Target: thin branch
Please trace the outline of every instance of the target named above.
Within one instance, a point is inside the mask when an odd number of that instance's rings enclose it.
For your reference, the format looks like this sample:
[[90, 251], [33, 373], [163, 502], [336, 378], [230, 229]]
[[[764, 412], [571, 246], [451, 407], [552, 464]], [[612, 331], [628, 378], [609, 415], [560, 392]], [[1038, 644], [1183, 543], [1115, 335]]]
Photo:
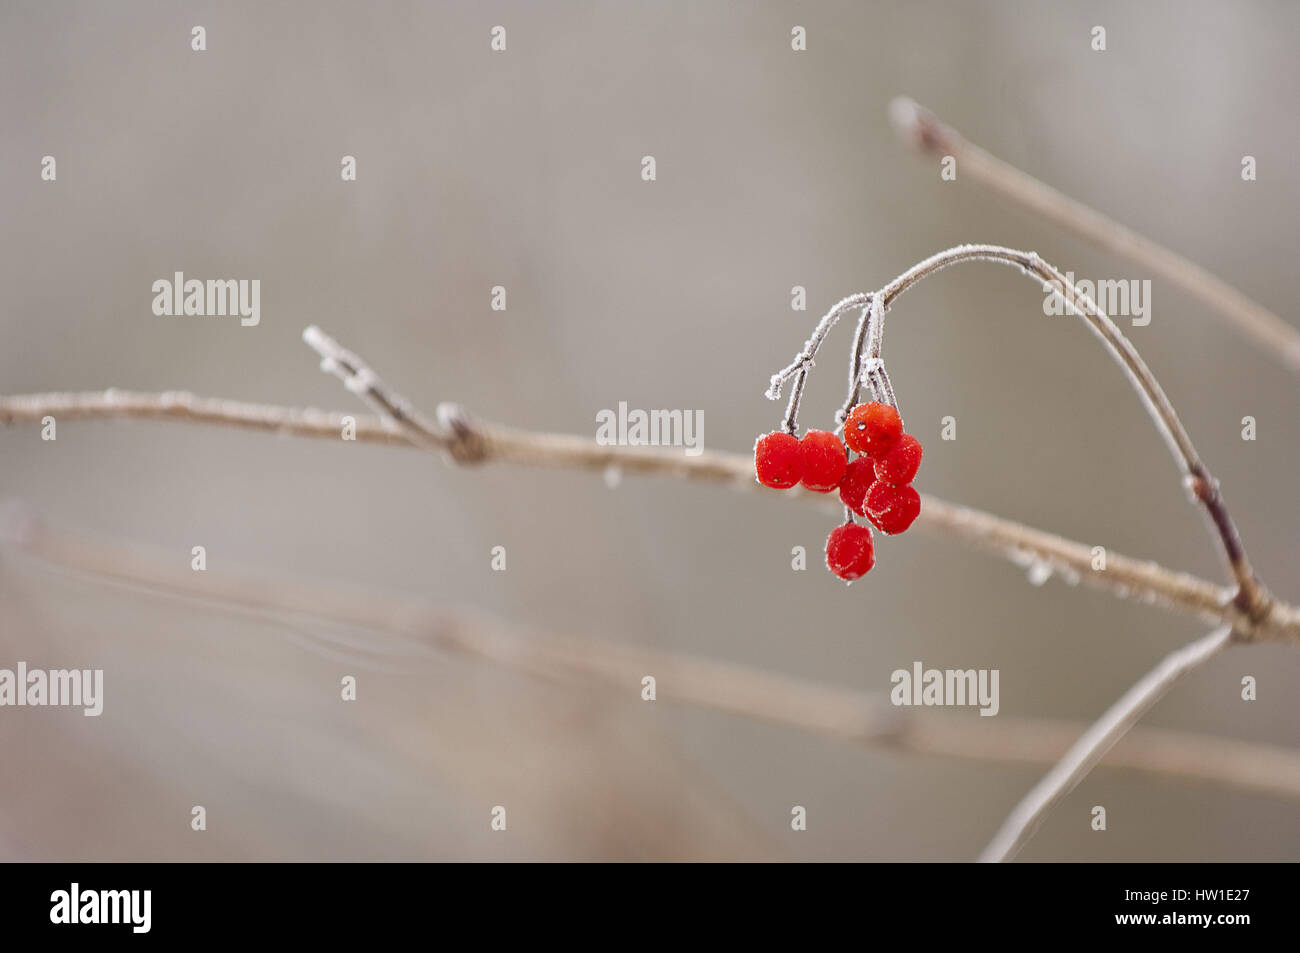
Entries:
[[800, 406], [808, 375], [808, 365], [799, 369], [794, 387], [792, 388], [786, 412], [783, 419], [782, 428], [786, 433], [797, 436], [797, 423]]
[[[897, 400], [886, 370], [883, 363], [873, 358], [878, 362], [874, 365], [869, 372], [874, 382], [873, 386], [879, 400], [887, 405], [899, 410]], [[902, 420], [901, 411], [899, 411], [900, 424]], [[872, 362], [868, 361], [868, 366]]]
[[874, 400], [880, 400], [892, 406], [897, 406], [881, 357], [883, 338], [883, 308], [881, 296], [873, 294], [867, 307], [863, 309], [855, 332], [854, 343], [851, 353], [849, 383], [845, 402], [836, 415], [837, 430], [842, 426], [852, 408], [859, 403], [861, 384], [866, 383], [870, 386]]
[[[1230, 623], [1253, 638], [1300, 642], [1300, 608], [1275, 600], [1267, 616], [1253, 622], [1233, 603], [1231, 591], [1206, 580], [1108, 550], [1105, 570], [1093, 569], [1092, 546], [927, 495], [915, 526], [926, 532], [964, 543], [1007, 560], [1022, 568], [1043, 564], [1064, 578], [1173, 611], [1187, 613], [1212, 623]], [[199, 397], [185, 392], [139, 393], [112, 390], [101, 392], [35, 394], [0, 398], [0, 424], [39, 423], [47, 416], [67, 420], [162, 419], [248, 429], [267, 433], [339, 440], [347, 422], [353, 422], [357, 442], [412, 447], [411, 439], [383, 418]], [[435, 435], [439, 447], [459, 462], [497, 462], [603, 472], [612, 465], [627, 473], [698, 480], [745, 492], [756, 490], [752, 456], [707, 450], [692, 458], [673, 448], [599, 445], [592, 438], [512, 429], [479, 420], [452, 405], [441, 405], [439, 417], [453, 422], [455, 426]], [[768, 499], [796, 499], [838, 511], [838, 503], [829, 503], [825, 496], [795, 489], [782, 494], [762, 494]]]
[[863, 383], [863, 366], [865, 339], [869, 331], [872, 309], [868, 307], [863, 309], [855, 332], [853, 348], [851, 354], [847, 389], [845, 402], [835, 416], [837, 433], [846, 420], [849, 413], [860, 401], [861, 387]]
[[321, 370], [339, 378], [348, 390], [356, 394], [406, 435], [412, 443], [430, 449], [439, 449], [447, 443], [448, 435], [423, 418], [405, 398], [390, 389], [368, 365], [356, 355], [342, 347], [314, 325], [306, 328], [302, 335], [303, 340], [321, 356]]
[[1125, 258], [1176, 285], [1201, 300], [1292, 371], [1300, 374], [1300, 332], [1277, 315], [1203, 268], [1082, 203], [1067, 196], [973, 144], [909, 98], [900, 97], [891, 102], [890, 115], [899, 136], [911, 146], [931, 156], [955, 156], [961, 178], [975, 181], [1109, 252]]
[[1233, 642], [1232, 627], [1225, 626], [1169, 655], [1154, 669], [1133, 686], [1095, 723], [1080, 737], [1064, 756], [1016, 807], [980, 857], [980, 862], [1004, 862], [1014, 858], [1037, 830], [1048, 812], [1067, 796], [1104, 756], [1182, 677], [1211, 660]]
[[[1087, 727], [1077, 722], [999, 716], [993, 719], [891, 705], [884, 694], [854, 691], [691, 656], [638, 649], [598, 640], [519, 630], [474, 612], [440, 610], [406, 596], [267, 577], [264, 573], [211, 570], [199, 575], [168, 557], [119, 543], [106, 543], [52, 529], [14, 505], [7, 514], [0, 510], [0, 545], [50, 568], [161, 597], [197, 602], [216, 611], [282, 619], [295, 623], [317, 621], [410, 638], [415, 649], [457, 653], [549, 678], [573, 678], [603, 684], [639, 700], [640, 678], [655, 674], [660, 702], [677, 703], [785, 726], [869, 748], [988, 763], [1051, 765]], [[1174, 731], [1139, 727], [1113, 748], [1101, 767], [1170, 780], [1203, 783], [1300, 802], [1300, 750]]]
[[790, 365], [771, 377], [769, 388], [764, 395], [773, 400], [779, 399], [784, 384], [792, 378], [796, 378], [782, 426], [787, 433], [795, 434], [797, 430], [797, 415], [809, 371], [814, 364], [815, 356], [830, 330], [842, 315], [847, 311], [870, 304], [871, 295], [855, 294], [839, 301], [820, 319], [812, 335]]
[[854, 294], [839, 301], [828, 310], [819, 321], [812, 335], [791, 364], [772, 376], [766, 396], [774, 400], [779, 398], [782, 386], [799, 372], [811, 366], [820, 347], [828, 333], [842, 314], [849, 310], [869, 305], [871, 296], [867, 294]]

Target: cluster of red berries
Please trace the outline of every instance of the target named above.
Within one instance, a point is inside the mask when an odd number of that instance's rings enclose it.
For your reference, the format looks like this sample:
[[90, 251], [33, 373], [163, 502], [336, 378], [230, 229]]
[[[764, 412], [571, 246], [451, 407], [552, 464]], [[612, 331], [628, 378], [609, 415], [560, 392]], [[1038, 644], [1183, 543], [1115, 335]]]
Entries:
[[[755, 444], [755, 468], [759, 484], [780, 490], [799, 484], [812, 491], [828, 493], [837, 488], [844, 505], [889, 536], [904, 532], [920, 513], [920, 496], [911, 485], [921, 462], [922, 446], [914, 436], [903, 432], [901, 419], [895, 407], [875, 401], [856, 405], [845, 419], [843, 443], [834, 433], [810, 429], [801, 440], [782, 430], [761, 436]], [[826, 544], [827, 567], [838, 577], [850, 582], [866, 574], [874, 565], [874, 550], [870, 528], [850, 521], [832, 530]], [[860, 456], [850, 462], [845, 445]]]

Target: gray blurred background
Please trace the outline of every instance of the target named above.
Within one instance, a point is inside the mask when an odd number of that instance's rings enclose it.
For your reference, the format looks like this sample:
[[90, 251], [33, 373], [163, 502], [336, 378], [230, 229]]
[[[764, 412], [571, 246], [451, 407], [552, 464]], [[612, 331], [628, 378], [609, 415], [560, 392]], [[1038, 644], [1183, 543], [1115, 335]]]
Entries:
[[[320, 324], [424, 409], [454, 399], [489, 420], [591, 436], [600, 408], [702, 408], [708, 448], [745, 451], [781, 417], [761, 393], [831, 302], [880, 285], [918, 259], [959, 242], [1008, 243], [1088, 278], [1150, 278], [907, 153], [887, 125], [889, 99], [905, 92], [994, 153], [1184, 253], [1293, 321], [1298, 8], [1285, 3], [713, 3], [6, 3], [0, 13], [1, 392], [179, 389], [252, 401], [364, 412], [299, 339], [304, 325]], [[0, 857], [7, 859], [972, 859], [1041, 771], [870, 751], [799, 732], [599, 688], [541, 680], [466, 659], [412, 657], [374, 673], [322, 649], [320, 632], [58, 572], [0, 549], [0, 665], [104, 667], [106, 712], [0, 711]], [[29, 425], [0, 431], [0, 497], [25, 501], [55, 526], [188, 562], [192, 545], [207, 547], [209, 568], [412, 596], [542, 631], [717, 658], [853, 690], [884, 691], [898, 666], [1000, 668], [1003, 715], [1093, 718], [1166, 652], [1203, 632], [1202, 622], [1057, 581], [1031, 587], [1022, 569], [921, 532], [879, 544], [877, 569], [850, 589], [821, 569], [819, 551], [835, 517], [805, 505], [676, 481], [514, 468], [455, 469], [419, 452], [148, 421], [61, 423], [54, 443]], [[927, 448], [919, 489], [1088, 542], [1220, 580], [1220, 561], [1138, 399], [1080, 322], [1042, 315], [1042, 292], [1008, 268], [968, 265], [923, 284], [894, 308], [888, 338], [891, 374], [909, 423]], [[1130, 330], [1222, 484], [1258, 570], [1280, 595], [1296, 599], [1297, 381], [1194, 300], [1157, 280], [1150, 326]], [[1297, 860], [1300, 811], [1293, 803], [1099, 770], [1051, 817], [1023, 856], [1040, 860]], [[1147, 720], [1154, 725], [1295, 746], [1300, 653], [1270, 647], [1233, 650], [1182, 684]], [[151, 282], [179, 270], [191, 277], [261, 278], [262, 322], [153, 316]], [[840, 400], [850, 332], [839, 329], [810, 385], [804, 424], [825, 426]], [[339, 702], [340, 675], [359, 675], [359, 701]], [[1091, 805], [1108, 806], [1109, 831], [1089, 830]], [[489, 29], [507, 27], [508, 52], [490, 53]], [[1259, 701], [1239, 701], [1244, 674], [1259, 678]], [[208, 808], [208, 831], [190, 831], [190, 805]], [[790, 570], [793, 545], [810, 549], [809, 572]], [[505, 835], [487, 827], [495, 804], [510, 811]], [[339, 181], [342, 155], [357, 156], [358, 181]], [[791, 286], [807, 286], [808, 312], [790, 311]], [[808, 831], [790, 831], [791, 805], [808, 808]], [[491, 286], [508, 287], [508, 311], [489, 309]], [[1242, 155], [1258, 158], [1258, 182], [1240, 180]], [[640, 181], [642, 155], [657, 157], [657, 182]], [[190, 51], [191, 26], [207, 28], [207, 52]], [[808, 52], [790, 51], [793, 25], [807, 28]], [[45, 154], [57, 157], [57, 183], [39, 180]], [[943, 416], [957, 417], [958, 440], [938, 439]], [[1258, 418], [1258, 441], [1240, 439], [1242, 416]], [[507, 547], [508, 571], [490, 571], [494, 545]], [[1096, 24], [1107, 28], [1106, 53], [1088, 47]]]

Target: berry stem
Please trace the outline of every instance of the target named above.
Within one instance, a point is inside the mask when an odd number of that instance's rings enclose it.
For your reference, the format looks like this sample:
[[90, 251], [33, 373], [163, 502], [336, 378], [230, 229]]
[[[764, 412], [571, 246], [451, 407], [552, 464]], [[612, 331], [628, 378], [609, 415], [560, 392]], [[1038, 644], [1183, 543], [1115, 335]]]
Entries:
[[[875, 370], [878, 386], [879, 400], [898, 410], [898, 404], [884, 365], [882, 361]], [[900, 422], [902, 419], [901, 410], [899, 414]]]
[[865, 358], [866, 366], [871, 368], [876, 380], [875, 392], [878, 399], [898, 410], [897, 401], [884, 364], [882, 356], [885, 305], [883, 292], [873, 295], [867, 331], [868, 343], [867, 354]]
[[883, 292], [872, 295], [868, 328], [868, 359], [881, 359], [881, 354], [883, 342], [884, 314], [887, 304]]
[[797, 374], [804, 373], [812, 364], [818, 350], [832, 327], [844, 312], [868, 304], [871, 296], [865, 293], [858, 293], [845, 298], [838, 302], [821, 318], [812, 335], [790, 365], [772, 376], [766, 395], [771, 400], [779, 399], [783, 385]]
[[782, 425], [783, 430], [788, 433], [797, 436], [797, 416], [808, 374], [808, 368], [806, 366], [799, 371], [797, 379], [791, 393], [786, 413]]
[[866, 383], [871, 389], [873, 399], [887, 404], [897, 409], [897, 402], [881, 356], [883, 341], [884, 310], [881, 305], [882, 295], [877, 293], [870, 295], [871, 304], [863, 310], [855, 335], [853, 352], [851, 357], [849, 387], [845, 403], [836, 416], [837, 423], [841, 428], [850, 410], [860, 402], [862, 384]]
[[867, 331], [871, 308], [863, 308], [855, 333], [853, 350], [851, 355], [847, 396], [844, 404], [836, 415], [837, 430], [842, 427], [850, 411], [859, 401], [862, 379], [864, 341]]

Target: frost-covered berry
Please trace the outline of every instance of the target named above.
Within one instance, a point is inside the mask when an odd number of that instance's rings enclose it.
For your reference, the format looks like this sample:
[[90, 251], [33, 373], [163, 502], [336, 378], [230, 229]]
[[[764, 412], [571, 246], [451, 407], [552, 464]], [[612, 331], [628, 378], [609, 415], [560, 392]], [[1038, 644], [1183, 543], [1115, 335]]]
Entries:
[[758, 482], [766, 487], [781, 489], [789, 488], [799, 482], [802, 475], [802, 458], [800, 442], [793, 434], [777, 431], [759, 437], [755, 445], [755, 469]]
[[800, 454], [802, 471], [800, 481], [805, 488], [818, 492], [830, 492], [838, 486], [845, 473], [847, 464], [847, 453], [841, 440], [829, 431], [809, 430], [800, 442]]
[[875, 458], [874, 471], [878, 479], [891, 484], [902, 485], [911, 483], [918, 471], [922, 456], [922, 445], [913, 435], [902, 433], [888, 452]]
[[849, 462], [844, 475], [839, 485], [839, 494], [842, 501], [847, 507], [859, 516], [865, 516], [864, 502], [867, 492], [876, 479], [873, 461], [863, 456]]
[[830, 571], [843, 580], [850, 582], [866, 574], [874, 566], [874, 550], [871, 531], [868, 527], [852, 523], [847, 523], [834, 528], [829, 535], [826, 548], [826, 562]]
[[895, 535], [903, 532], [909, 527], [919, 514], [921, 506], [920, 496], [914, 488], [909, 485], [898, 486], [878, 480], [868, 491], [865, 501], [866, 516], [875, 526], [888, 535]]
[[843, 430], [845, 443], [856, 452], [872, 458], [882, 456], [890, 450], [902, 432], [902, 423], [896, 408], [874, 401], [858, 405], [851, 410], [846, 419]]

